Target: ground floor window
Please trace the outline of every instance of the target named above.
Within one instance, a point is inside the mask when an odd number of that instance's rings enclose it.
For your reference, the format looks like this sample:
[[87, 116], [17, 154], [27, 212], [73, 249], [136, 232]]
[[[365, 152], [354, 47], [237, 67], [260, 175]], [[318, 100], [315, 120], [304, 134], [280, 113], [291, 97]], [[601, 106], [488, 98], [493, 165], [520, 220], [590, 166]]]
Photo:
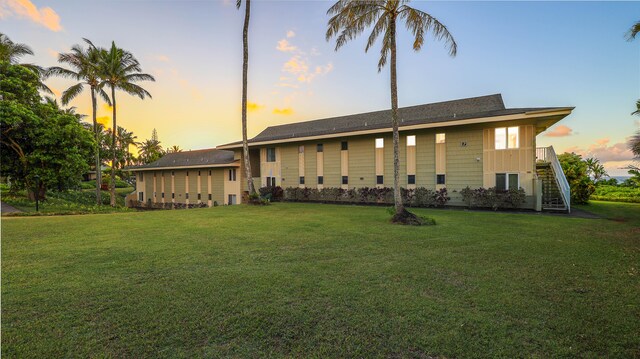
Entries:
[[305, 178], [304, 176], [300, 176], [299, 179], [299, 184], [305, 184]]
[[380, 185], [384, 183], [383, 177], [385, 177], [381, 175], [377, 175], [376, 178], [376, 182], [379, 186]]
[[189, 199], [189, 193], [186, 193], [185, 195], [185, 199]]
[[208, 194], [208, 200], [212, 200], [212, 194]]
[[276, 185], [276, 178], [274, 177], [266, 177], [266, 186], [269, 187], [275, 187]]
[[235, 205], [236, 203], [236, 195], [234, 194], [229, 194], [228, 197], [228, 204], [231, 205]]
[[229, 169], [229, 181], [236, 181], [236, 169]]
[[347, 185], [348, 183], [348, 176], [342, 176], [342, 183], [343, 185]]
[[408, 175], [408, 184], [415, 184], [415, 175]]
[[144, 202], [144, 192], [139, 192], [139, 200], [140, 202]]
[[502, 190], [515, 189], [519, 189], [519, 174], [515, 173], [496, 173], [496, 189]]
[[323, 176], [318, 176], [318, 183], [319, 185], [323, 184]]
[[437, 174], [436, 177], [436, 184], [441, 185], [447, 184], [446, 183], [446, 178], [445, 174]]
[[197, 196], [198, 196], [197, 199], [200, 200], [201, 200], [201, 193], [198, 193]]
[[162, 199], [163, 198], [165, 198], [165, 194], [163, 191], [161, 194]]

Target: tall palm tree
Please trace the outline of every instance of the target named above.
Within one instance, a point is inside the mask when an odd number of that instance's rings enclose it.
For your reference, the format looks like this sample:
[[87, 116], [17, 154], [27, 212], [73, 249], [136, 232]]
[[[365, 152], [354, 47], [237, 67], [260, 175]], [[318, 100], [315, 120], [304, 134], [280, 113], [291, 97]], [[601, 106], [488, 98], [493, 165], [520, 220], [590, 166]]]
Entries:
[[26, 55], [34, 55], [33, 50], [28, 45], [19, 43], [14, 43], [8, 36], [3, 33], [0, 33], [0, 61], [5, 61], [11, 64], [22, 66], [32, 71], [38, 75], [40, 79], [38, 85], [38, 89], [43, 91], [53, 96], [53, 93], [46, 84], [42, 80], [46, 73], [46, 70], [40, 66], [34, 64], [24, 63], [18, 63], [20, 58]]
[[133, 132], [129, 132], [124, 128], [118, 125], [118, 131], [117, 135], [118, 139], [118, 143], [120, 147], [121, 152], [123, 153], [122, 162], [120, 165], [122, 167], [134, 164], [133, 163], [133, 157], [130, 151], [130, 146], [137, 146], [139, 142], [136, 142], [137, 138]]
[[173, 145], [173, 146], [167, 149], [167, 153], [178, 153], [184, 151], [177, 145]]
[[626, 35], [627, 40], [630, 41], [634, 40], [636, 37], [639, 32], [640, 34], [640, 21], [638, 21], [629, 29]]
[[100, 151], [100, 143], [97, 119], [97, 94], [109, 105], [111, 102], [101, 83], [98, 72], [98, 67], [100, 59], [100, 50], [89, 40], [85, 38], [84, 41], [88, 44], [88, 48], [84, 49], [78, 45], [74, 45], [69, 53], [61, 53], [58, 57], [58, 62], [68, 64], [73, 70], [68, 69], [61, 67], [52, 67], [47, 70], [46, 76], [57, 76], [74, 79], [79, 82], [64, 91], [61, 98], [62, 103], [66, 105], [77, 96], [81, 94], [86, 85], [90, 88], [90, 92], [92, 104], [92, 113], [93, 131], [96, 142], [95, 153], [96, 187], [96, 201], [98, 205], [102, 205], [101, 192], [101, 185], [102, 181]]
[[633, 135], [632, 135], [628, 142], [629, 147], [634, 155], [636, 160], [640, 161], [640, 131], [638, 131]]
[[355, 38], [366, 30], [369, 25], [373, 27], [367, 41], [365, 53], [373, 46], [380, 35], [382, 35], [382, 46], [378, 63], [379, 73], [387, 62], [387, 58], [390, 57], [391, 124], [393, 129], [394, 175], [394, 195], [395, 213], [393, 221], [403, 223], [415, 221], [416, 217], [408, 212], [403, 206], [399, 184], [399, 143], [398, 120], [397, 67], [397, 52], [396, 48], [397, 26], [398, 20], [402, 20], [413, 36], [413, 50], [418, 51], [423, 47], [425, 35], [429, 33], [437, 40], [443, 40], [448, 48], [450, 56], [455, 56], [457, 51], [457, 44], [445, 25], [429, 14], [409, 6], [409, 0], [338, 0], [326, 13], [331, 16], [326, 34], [327, 41], [336, 36], [336, 51], [349, 41]]
[[[131, 95], [135, 95], [143, 99], [148, 96], [151, 99], [151, 95], [147, 90], [134, 83], [138, 81], [155, 81], [155, 78], [149, 74], [141, 73], [142, 69], [137, 59], [129, 52], [118, 48], [113, 41], [110, 50], [100, 50], [101, 59], [99, 69], [99, 73], [102, 80], [101, 84], [109, 87], [111, 91], [112, 117], [112, 129], [117, 129], [117, 121], [116, 116], [117, 112], [116, 89], [121, 90]], [[112, 130], [112, 159], [110, 188], [111, 198], [111, 206], [115, 207], [116, 203], [115, 190], [115, 169], [117, 162], [117, 157], [116, 138], [117, 130]]]
[[[245, 13], [243, 29], [243, 73], [242, 104], [242, 132], [243, 154], [243, 159], [245, 174], [247, 179], [248, 191], [250, 195], [256, 193], [252, 176], [251, 165], [249, 155], [249, 151], [247, 133], [247, 92], [248, 84], [247, 86], [248, 70], [248, 35], [250, 15], [250, 0], [245, 0]], [[241, 6], [242, 0], [237, 0], [236, 5], [238, 10]]]

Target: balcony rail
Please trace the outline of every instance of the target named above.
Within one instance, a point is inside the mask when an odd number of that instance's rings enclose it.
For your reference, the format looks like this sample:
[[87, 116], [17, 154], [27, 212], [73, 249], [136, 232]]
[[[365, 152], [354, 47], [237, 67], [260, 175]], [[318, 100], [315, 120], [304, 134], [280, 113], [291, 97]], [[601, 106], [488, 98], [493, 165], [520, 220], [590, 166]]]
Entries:
[[538, 162], [549, 163], [554, 173], [554, 176], [559, 189], [568, 212], [570, 212], [570, 187], [555, 152], [553, 146], [543, 147], [536, 148], [536, 161]]

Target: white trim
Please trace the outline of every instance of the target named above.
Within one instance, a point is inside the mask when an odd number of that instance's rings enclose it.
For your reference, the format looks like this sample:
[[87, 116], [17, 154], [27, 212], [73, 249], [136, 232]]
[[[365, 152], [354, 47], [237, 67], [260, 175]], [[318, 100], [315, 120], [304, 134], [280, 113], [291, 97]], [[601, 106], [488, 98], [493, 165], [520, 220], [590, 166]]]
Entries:
[[[462, 120], [403, 126], [399, 128], [399, 132], [423, 129], [464, 125], [473, 124], [489, 123], [505, 121], [525, 120], [553, 116], [566, 116], [572, 113], [573, 108], [568, 108], [545, 110], [541, 110], [515, 114], [487, 117], [474, 118]], [[380, 129], [352, 131], [313, 136], [304, 136], [281, 139], [257, 142], [249, 143], [248, 146], [258, 146], [272, 144], [294, 142], [307, 141], [357, 135], [362, 135], [384, 133], [391, 132], [392, 128], [382, 128]], [[232, 144], [217, 146], [216, 149], [227, 149], [242, 148], [242, 143]]]
[[136, 172], [148, 171], [167, 170], [195, 169], [208, 168], [215, 168], [236, 167], [240, 167], [240, 163], [234, 163], [224, 164], [202, 165], [186, 166], [164, 167], [135, 168], [127, 169], [127, 171]]

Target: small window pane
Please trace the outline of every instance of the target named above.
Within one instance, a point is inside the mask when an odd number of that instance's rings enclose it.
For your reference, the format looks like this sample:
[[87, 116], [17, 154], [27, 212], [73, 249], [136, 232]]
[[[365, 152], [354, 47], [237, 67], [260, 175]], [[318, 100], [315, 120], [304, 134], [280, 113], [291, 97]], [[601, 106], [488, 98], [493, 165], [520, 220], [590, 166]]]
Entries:
[[304, 176], [300, 176], [299, 180], [299, 184], [305, 184], [305, 178]]
[[518, 189], [519, 187], [519, 175], [517, 174], [510, 174], [508, 175], [509, 179], [509, 189]]
[[323, 184], [323, 176], [318, 176], [318, 184]]
[[208, 194], [208, 200], [212, 200], [212, 194]]
[[410, 135], [412, 136], [407, 136], [407, 146], [415, 146], [416, 144], [416, 136], [414, 135]]
[[200, 200], [201, 200], [201, 195], [199, 192], [198, 194], [197, 197], [198, 195], [197, 199]]
[[377, 176], [376, 177], [376, 183], [379, 184], [383, 184], [383, 177], [385, 176], [379, 175]]
[[384, 148], [384, 139], [382, 138], [376, 138], [375, 141], [375, 148]]
[[507, 137], [506, 128], [496, 128], [495, 131], [495, 149], [506, 149], [507, 143]]
[[347, 185], [348, 183], [348, 176], [342, 176], [342, 183], [343, 185]]
[[507, 188], [506, 183], [506, 174], [502, 173], [497, 173], [496, 176], [496, 189], [500, 190], [504, 190]]
[[436, 183], [437, 184], [445, 184], [446, 182], [445, 174], [437, 174]]
[[317, 152], [323, 152], [323, 144], [317, 144]]
[[346, 141], [342, 141], [341, 144], [341, 150], [348, 150], [348, 142]]
[[509, 127], [508, 130], [508, 140], [507, 147], [510, 148], [519, 148], [519, 128], [517, 127]]
[[165, 197], [165, 193], [163, 191], [161, 194], [162, 199], [163, 198]]
[[441, 134], [436, 134], [436, 143], [445, 143], [446, 139], [445, 134], [443, 133], [439, 133]]
[[275, 162], [276, 160], [276, 152], [275, 148], [267, 148], [266, 151], [267, 162]]
[[408, 175], [408, 184], [415, 184], [415, 175]]

